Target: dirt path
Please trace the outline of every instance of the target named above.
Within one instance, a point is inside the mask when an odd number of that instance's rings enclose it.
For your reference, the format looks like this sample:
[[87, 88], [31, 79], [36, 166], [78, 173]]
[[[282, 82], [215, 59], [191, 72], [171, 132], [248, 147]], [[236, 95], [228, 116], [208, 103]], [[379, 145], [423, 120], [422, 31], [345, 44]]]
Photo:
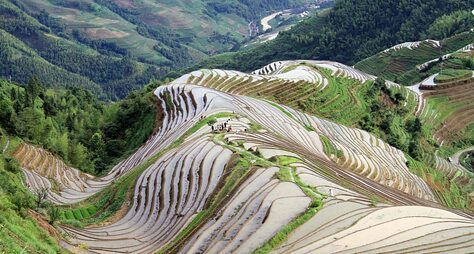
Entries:
[[459, 159], [462, 154], [469, 151], [474, 150], [474, 146], [470, 146], [472, 147], [469, 147], [465, 149], [461, 150], [457, 152], [452, 156], [451, 157], [452, 163], [454, 163], [460, 165]]
[[9, 144], [10, 144], [10, 140], [8, 136], [7, 139], [7, 141], [4, 147], [3, 148], [2, 153], [4, 154], [8, 148]]
[[261, 24], [263, 28], [263, 32], [264, 32], [272, 28], [269, 22], [271, 20], [280, 14], [284, 13], [280, 11], [278, 12], [276, 12], [261, 19]]

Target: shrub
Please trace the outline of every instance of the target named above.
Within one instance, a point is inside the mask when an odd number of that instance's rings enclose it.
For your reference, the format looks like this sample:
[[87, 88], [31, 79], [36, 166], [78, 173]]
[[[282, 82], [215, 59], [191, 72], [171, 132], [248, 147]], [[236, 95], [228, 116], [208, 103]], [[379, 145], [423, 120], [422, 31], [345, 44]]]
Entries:
[[0, 195], [0, 211], [4, 211], [6, 210], [15, 208], [15, 207], [6, 196]]
[[81, 213], [83, 218], [85, 219], [90, 218], [90, 214], [86, 208], [82, 208], [80, 209], [80, 213]]
[[83, 217], [80, 211], [81, 210], [73, 210], [73, 214], [75, 219], [79, 219], [77, 220], [83, 219]]
[[69, 210], [65, 212], [65, 216], [67, 220], [74, 220], [75, 218], [73, 213], [71, 213], [73, 212]]
[[83, 228], [83, 224], [80, 221], [72, 219], [71, 220], [67, 220], [63, 221], [64, 223], [72, 226], [78, 228]]
[[210, 126], [214, 125], [217, 121], [216, 119], [212, 118], [213, 119], [209, 119], [207, 122], [208, 125]]
[[51, 205], [48, 210], [49, 220], [49, 222], [52, 226], [60, 217], [60, 212], [58, 208], [52, 205]]
[[17, 173], [21, 171], [21, 168], [19, 163], [15, 158], [9, 157], [5, 157], [5, 169], [13, 173]]
[[95, 215], [97, 211], [96, 207], [95, 206], [91, 206], [87, 208], [87, 210], [91, 216]]
[[12, 196], [11, 201], [16, 207], [17, 211], [21, 211], [32, 207], [33, 203], [33, 198], [27, 193], [20, 191], [18, 191]]

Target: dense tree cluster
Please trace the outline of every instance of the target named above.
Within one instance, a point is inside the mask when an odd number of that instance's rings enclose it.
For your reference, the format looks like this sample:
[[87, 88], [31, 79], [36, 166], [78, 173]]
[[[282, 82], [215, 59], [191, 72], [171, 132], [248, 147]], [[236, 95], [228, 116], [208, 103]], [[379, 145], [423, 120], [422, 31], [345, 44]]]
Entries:
[[306, 1], [279, 0], [241, 0], [233, 1], [225, 0], [227, 1], [217, 0], [208, 0], [206, 4], [206, 8], [205, 10], [206, 14], [212, 17], [216, 16], [220, 13], [226, 13], [235, 14], [239, 16], [244, 18], [249, 21], [257, 19], [262, 17], [262, 13], [268, 13], [271, 11], [279, 11], [288, 8], [302, 6], [300, 5]]
[[129, 53], [126, 49], [121, 47], [117, 45], [117, 43], [109, 41], [102, 39], [97, 39], [93, 40], [89, 38], [83, 33], [79, 30], [76, 29], [72, 31], [72, 36], [78, 41], [89, 46], [94, 49], [103, 54], [117, 56], [125, 56], [129, 54]]
[[[26, 12], [21, 3], [13, 1], [19, 6], [6, 2], [0, 2], [0, 60], [0, 76], [10, 78], [14, 81], [25, 84], [33, 75], [39, 77], [41, 82], [51, 87], [83, 87], [92, 91], [99, 97], [109, 99], [124, 98], [129, 92], [146, 84], [152, 79], [156, 79], [165, 74], [164, 70], [153, 64], [140, 63], [123, 48], [112, 42], [101, 40], [91, 40], [78, 30], [73, 30], [71, 34], [67, 34], [57, 19], [53, 18], [47, 13], [43, 11], [37, 14]], [[57, 37], [50, 35], [55, 33]]]
[[45, 90], [36, 78], [32, 78], [24, 88], [12, 84], [6, 81], [0, 81], [0, 126], [9, 133], [23, 138], [33, 143], [39, 144], [58, 155], [66, 162], [89, 173], [100, 174], [106, 170], [121, 157], [134, 150], [147, 139], [154, 127], [155, 111], [154, 102], [150, 96], [146, 95], [145, 91], [132, 93], [128, 98], [119, 103], [107, 105], [100, 101], [88, 91], [76, 88], [65, 90]]
[[465, 10], [463, 11], [458, 11], [453, 13], [449, 15], [445, 15], [439, 18], [431, 25], [423, 36], [424, 38], [431, 39], [441, 39], [446, 38], [463, 31], [467, 31], [474, 27], [474, 16], [470, 10]]
[[[236, 69], [246, 71], [253, 70], [273, 61], [291, 59], [326, 59], [352, 64], [360, 60], [398, 43], [420, 39], [429, 28], [435, 36], [445, 23], [460, 24], [464, 20], [460, 14], [447, 17], [430, 27], [437, 18], [462, 10], [470, 10], [474, 4], [474, 0], [443, 0], [439, 1], [431, 0], [426, 1], [410, 0], [363, 0], [359, 1], [345, 0], [340, 0], [326, 17], [312, 17], [300, 23], [289, 30], [281, 33], [276, 39], [253, 49], [247, 50], [230, 55], [228, 54], [211, 58], [204, 61], [197, 67], [206, 67]], [[463, 27], [459, 26], [449, 33], [460, 31]]]
[[[407, 153], [414, 158], [421, 159], [422, 153], [419, 146], [422, 135], [422, 125], [420, 119], [409, 115], [405, 106], [404, 107], [405, 97], [399, 92], [395, 92], [386, 87], [383, 79], [377, 79], [364, 96], [364, 100], [368, 102], [367, 112], [358, 123], [358, 127], [372, 133], [377, 133], [383, 139], [393, 146]], [[403, 127], [395, 119], [397, 117], [406, 120]], [[403, 137], [399, 128], [403, 128], [405, 133], [409, 136]]]

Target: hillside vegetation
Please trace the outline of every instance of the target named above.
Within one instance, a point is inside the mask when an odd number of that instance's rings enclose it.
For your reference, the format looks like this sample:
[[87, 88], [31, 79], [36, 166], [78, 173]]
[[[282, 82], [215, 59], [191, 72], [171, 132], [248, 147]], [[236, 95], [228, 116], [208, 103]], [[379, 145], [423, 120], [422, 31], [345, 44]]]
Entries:
[[466, 57], [460, 57], [464, 48], [468, 48], [470, 44], [474, 43], [474, 32], [469, 31], [460, 33], [450, 37], [445, 38], [439, 41], [429, 40], [413, 42], [407, 43], [407, 47], [393, 48], [382, 51], [375, 55], [358, 62], [355, 67], [368, 73], [405, 85], [412, 85], [440, 71], [442, 65], [446, 67], [452, 66], [458, 69], [466, 68], [467, 69], [472, 68], [472, 64], [470, 59]]
[[[419, 104], [426, 100], [407, 88], [381, 79], [334, 61], [299, 61], [274, 62], [250, 74], [216, 69], [194, 71], [152, 91], [155, 84], [118, 104], [104, 105], [80, 90], [64, 91], [44, 91], [34, 79], [24, 89], [4, 81], [3, 96], [13, 104], [9, 122], [16, 123], [16, 119], [39, 119], [38, 126], [50, 121], [67, 129], [68, 143], [75, 143], [83, 132], [90, 135], [84, 146], [97, 171], [99, 163], [115, 157], [107, 151], [127, 154], [118, 148], [135, 141], [135, 151], [108, 171], [96, 176], [79, 171], [70, 163], [78, 149], [65, 156], [32, 132], [22, 133], [20, 125], [9, 131], [10, 137], [2, 138], [3, 145], [13, 139], [13, 144], [6, 153], [8, 166], [24, 173], [19, 178], [34, 194], [23, 208], [38, 211], [37, 224], [46, 219], [54, 228], [42, 223], [40, 227], [67, 233], [57, 237], [69, 243], [70, 249], [142, 252], [195, 252], [200, 249], [210, 253], [241, 251], [245, 253], [290, 252], [304, 248], [299, 242], [310, 237], [312, 250], [325, 249], [323, 238], [331, 238], [330, 246], [340, 246], [340, 241], [332, 235], [341, 234], [350, 241], [352, 233], [362, 227], [359, 237], [373, 236], [379, 224], [384, 225], [387, 236], [398, 236], [399, 231], [391, 227], [393, 221], [407, 221], [399, 226], [407, 234], [395, 244], [391, 241], [376, 242], [389, 250], [406, 250], [407, 241], [413, 249], [427, 248], [435, 252], [440, 250], [439, 235], [449, 235], [442, 243], [462, 249], [471, 249], [473, 244], [461, 245], [454, 239], [465, 236], [458, 228], [471, 232], [474, 228], [471, 215], [472, 203], [468, 195], [473, 189], [471, 172], [444, 159], [453, 147], [448, 144], [437, 155], [430, 115], [416, 113]], [[98, 127], [77, 123], [68, 110], [58, 106], [48, 106], [53, 100], [64, 101], [79, 115], [83, 108], [93, 106], [99, 111], [89, 119], [100, 121]], [[40, 114], [55, 110], [57, 114], [47, 117], [27, 117], [28, 105]], [[436, 221], [438, 226], [422, 241], [417, 236]], [[369, 244], [362, 243], [344, 247], [359, 251], [376, 248]], [[138, 114], [147, 106], [156, 105], [156, 114]], [[50, 246], [37, 246], [31, 239], [30, 248], [57, 248], [53, 239]], [[92, 129], [84, 132], [68, 128], [68, 122], [80, 129]], [[123, 115], [117, 109], [130, 109], [130, 115]], [[135, 126], [130, 126], [130, 118], [136, 113]], [[21, 219], [25, 218], [17, 209], [12, 212]], [[142, 133], [145, 139], [136, 139], [135, 133]], [[291, 92], [282, 97], [280, 93], [291, 88]], [[14, 107], [22, 108], [22, 101], [27, 107], [17, 112]], [[17, 239], [11, 239], [11, 247], [18, 243]], [[157, 128], [150, 136], [154, 123]], [[312, 233], [323, 232], [321, 237]]]
[[211, 54], [228, 51], [239, 46], [248, 36], [248, 23], [274, 10], [303, 5], [305, 1], [296, 0], [280, 1], [229, 1], [225, 2], [197, 1], [190, 3], [185, 1], [171, 2], [137, 1], [87, 0], [50, 1], [29, 0], [25, 1], [11, 0], [0, 0], [0, 76], [24, 84], [33, 76], [37, 76], [43, 84], [53, 87], [82, 87], [94, 92], [99, 98], [115, 100], [126, 97], [131, 91], [142, 87], [154, 79], [161, 79], [172, 69], [189, 65]]
[[[441, 250], [439, 237], [444, 236], [442, 243], [464, 250], [472, 249], [472, 243], [461, 244], [455, 240], [474, 230], [468, 193], [472, 190], [471, 173], [450, 163], [432, 151], [434, 144], [426, 144], [419, 157], [413, 158], [397, 147], [400, 140], [418, 144], [432, 141], [429, 131], [414, 114], [418, 97], [407, 89], [394, 83], [386, 82], [342, 64], [328, 61], [288, 61], [272, 63], [250, 74], [216, 69], [194, 71], [154, 90], [160, 114], [157, 131], [141, 147], [103, 176], [94, 177], [62, 164], [58, 159], [40, 148], [26, 144], [19, 146], [12, 155], [21, 165], [27, 186], [35, 193], [44, 192], [58, 212], [43, 213], [46, 218], [55, 218], [57, 228], [67, 233], [64, 239], [73, 248], [81, 248], [88, 251], [166, 253], [203, 251], [209, 253], [236, 252], [277, 252], [290, 253], [306, 248], [333, 253], [342, 241], [351, 241], [353, 234], [368, 239], [378, 231], [378, 225], [383, 225], [385, 237], [400, 236], [400, 230], [408, 233], [395, 242], [386, 240], [367, 242], [344, 245], [343, 249], [358, 252], [383, 248], [389, 251], [426, 248], [436, 253]], [[375, 134], [338, 124], [357, 126], [368, 110], [374, 118], [363, 125]], [[278, 92], [296, 86], [294, 100], [283, 101]], [[436, 227], [426, 236], [422, 233], [434, 223]], [[425, 160], [424, 152], [440, 163]], [[334, 120], [322, 119], [323, 113]], [[324, 239], [331, 239], [327, 248]], [[302, 244], [307, 238], [311, 245]], [[348, 117], [350, 107], [354, 116]], [[51, 170], [49, 165], [59, 165]]]
[[99, 100], [89, 92], [78, 88], [63, 90], [45, 90], [37, 79], [31, 79], [26, 87], [21, 87], [0, 79], [0, 126], [8, 135], [20, 137], [28, 142], [39, 145], [53, 152], [69, 164], [92, 174], [100, 174], [110, 168], [117, 160], [131, 152], [144, 142], [153, 131], [156, 114], [153, 98], [149, 95], [145, 95], [145, 90], [133, 93], [119, 103], [107, 105]]
[[[341, 0], [336, 2], [336, 5], [327, 16], [319, 17], [313, 17], [295, 26], [288, 31], [282, 33], [274, 40], [256, 48], [235, 53], [213, 57], [201, 63], [196, 67], [233, 69], [248, 71], [258, 68], [272, 61], [294, 59], [318, 59], [339, 61], [351, 65], [384, 49], [399, 43], [410, 41], [416, 41], [428, 34], [427, 30], [431, 29], [432, 33], [439, 29], [440, 24], [448, 21], [440, 21], [432, 25], [438, 18], [456, 11], [468, 11], [474, 4], [474, 0], [462, 1], [417, 1], [413, 0], [401, 1], [392, 0], [388, 1], [381, 0], [373, 1], [366, 0], [362, 1]], [[453, 29], [450, 34], [455, 33], [457, 29]]]
[[[10, 157], [6, 156], [4, 152], [8, 153], [14, 150], [19, 141], [18, 139], [10, 139], [3, 130], [0, 129], [1, 140], [0, 145], [0, 221], [0, 252], [5, 253], [48, 253], [52, 254], [61, 252], [57, 239], [51, 236], [49, 232], [38, 224], [32, 217], [30, 209], [35, 207], [35, 202], [33, 194], [23, 185], [23, 174], [17, 162]], [[3, 151], [4, 147], [8, 149]], [[9, 143], [7, 146], [7, 139]]]

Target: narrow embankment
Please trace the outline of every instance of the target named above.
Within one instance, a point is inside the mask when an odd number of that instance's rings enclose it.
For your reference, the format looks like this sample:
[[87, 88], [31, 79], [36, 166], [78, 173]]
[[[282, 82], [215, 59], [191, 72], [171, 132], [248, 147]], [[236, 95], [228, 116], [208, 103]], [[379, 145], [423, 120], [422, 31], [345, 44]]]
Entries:
[[474, 146], [472, 146], [467, 148], [466, 148], [457, 152], [451, 156], [451, 159], [453, 163], [460, 165], [460, 156], [464, 153], [471, 151], [473, 151], [474, 150]]
[[5, 153], [7, 150], [9, 146], [10, 142], [10, 138], [8, 137], [6, 137], [7, 140], [5, 145], [4, 146], [2, 150], [2, 153]]

